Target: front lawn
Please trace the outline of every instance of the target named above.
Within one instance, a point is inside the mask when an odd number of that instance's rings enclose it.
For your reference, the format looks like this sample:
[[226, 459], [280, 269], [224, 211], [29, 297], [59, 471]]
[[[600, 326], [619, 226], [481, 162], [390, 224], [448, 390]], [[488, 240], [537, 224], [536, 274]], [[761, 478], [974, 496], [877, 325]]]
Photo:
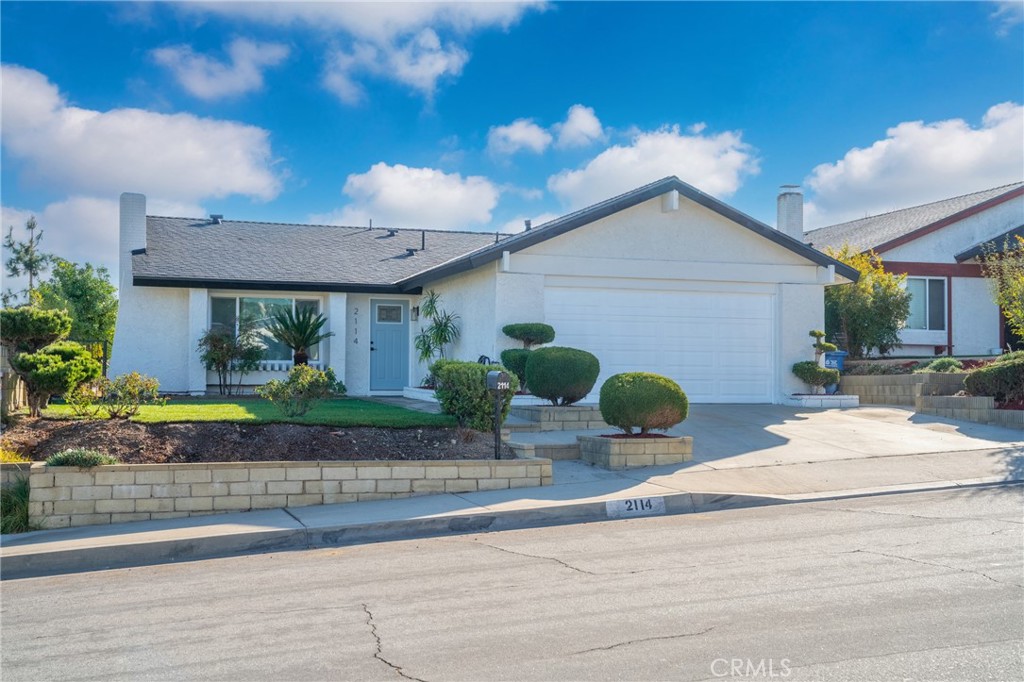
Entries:
[[[171, 398], [165, 406], [143, 406], [132, 421], [150, 424], [192, 422], [219, 422], [256, 424], [289, 423], [346, 427], [378, 427], [401, 428], [426, 427], [453, 427], [457, 424], [451, 416], [418, 412], [391, 405], [350, 398], [343, 398], [323, 401], [303, 417], [287, 418], [268, 401], [255, 399], [223, 397], [215, 398], [183, 398]], [[42, 413], [45, 418], [74, 418], [71, 408], [62, 404], [53, 404]]]

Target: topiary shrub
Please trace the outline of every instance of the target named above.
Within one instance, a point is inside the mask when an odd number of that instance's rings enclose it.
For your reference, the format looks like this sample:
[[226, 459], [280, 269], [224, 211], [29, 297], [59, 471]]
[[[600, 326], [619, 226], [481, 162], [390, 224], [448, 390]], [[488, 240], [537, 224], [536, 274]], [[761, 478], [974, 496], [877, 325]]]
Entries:
[[[483, 365], [479, 363], [450, 360], [440, 360], [431, 366], [431, 370], [437, 381], [435, 393], [444, 413], [454, 416], [461, 427], [484, 431], [494, 431], [494, 396], [486, 387], [486, 376], [489, 371], [508, 371], [505, 367], [498, 365]], [[518, 378], [510, 372], [510, 388], [503, 394], [502, 423], [507, 416], [511, 406], [511, 400], [519, 388]]]
[[998, 402], [1013, 402], [1024, 401], [1024, 357], [997, 361], [977, 369], [968, 374], [964, 382], [967, 391], [974, 396], [991, 396]]
[[570, 405], [582, 399], [592, 390], [600, 372], [600, 365], [597, 357], [590, 353], [579, 349], [563, 347], [546, 347], [530, 352], [526, 367], [526, 380], [533, 395], [549, 400], [554, 405]]
[[688, 398], [676, 382], [666, 377], [651, 373], [633, 372], [613, 375], [601, 386], [599, 404], [602, 416], [605, 422], [631, 435], [636, 427], [641, 435], [647, 434], [651, 429], [667, 429], [685, 420], [688, 415]]
[[795, 375], [811, 387], [821, 387], [838, 383], [840, 378], [840, 374], [838, 370], [820, 367], [815, 361], [802, 361], [793, 365], [792, 370]]
[[915, 370], [915, 373], [947, 373], [958, 372], [963, 369], [963, 365], [961, 361], [955, 358], [949, 357], [944, 357], [933, 360], [923, 368]]
[[555, 331], [552, 326], [542, 323], [517, 323], [506, 325], [502, 328], [502, 332], [511, 338], [521, 341], [527, 350], [534, 345], [538, 345], [552, 342], [555, 337]]
[[47, 466], [58, 466], [83, 467], [87, 468], [104, 465], [119, 464], [119, 459], [94, 449], [84, 448], [70, 448], [50, 456], [46, 461]]
[[299, 417], [309, 412], [318, 401], [334, 396], [344, 395], [346, 391], [344, 384], [336, 379], [333, 369], [329, 368], [325, 371], [319, 370], [308, 365], [296, 365], [289, 371], [288, 378], [284, 381], [274, 379], [255, 389], [257, 395], [271, 402], [287, 417]]
[[502, 364], [517, 377], [521, 386], [526, 386], [526, 366], [531, 350], [523, 348], [516, 348], [502, 351], [500, 355]]
[[38, 417], [52, 395], [61, 394], [71, 391], [80, 384], [97, 378], [101, 373], [101, 366], [92, 356], [88, 349], [75, 342], [56, 342], [34, 353], [19, 353], [10, 359], [11, 366], [25, 382], [28, 394], [29, 416]]

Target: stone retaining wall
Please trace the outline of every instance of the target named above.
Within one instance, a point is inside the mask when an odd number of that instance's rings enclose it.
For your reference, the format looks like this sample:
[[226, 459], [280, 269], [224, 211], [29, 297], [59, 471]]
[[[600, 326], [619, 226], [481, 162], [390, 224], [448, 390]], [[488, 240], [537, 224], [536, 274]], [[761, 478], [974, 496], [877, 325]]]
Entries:
[[509, 414], [540, 424], [540, 431], [555, 431], [597, 429], [610, 428], [604, 421], [598, 405], [577, 405], [563, 406], [541, 405], [513, 405]]
[[0, 488], [6, 488], [19, 478], [28, 478], [31, 463], [4, 463], [0, 465]]
[[342, 503], [444, 493], [455, 493], [547, 485], [552, 483], [551, 460], [537, 458], [499, 460], [263, 462], [99, 466], [93, 468], [49, 467], [41, 463], [30, 466], [30, 521], [47, 528], [102, 524], [203, 515], [225, 512]]
[[967, 373], [919, 373], [921, 374], [844, 376], [840, 380], [839, 391], [844, 394], [858, 395], [861, 404], [871, 404], [894, 405], [914, 407], [916, 395], [950, 395], [963, 389], [963, 380]]
[[1002, 426], [1024, 430], [1024, 410], [997, 410], [994, 406], [994, 399], [990, 397], [944, 396], [918, 396], [915, 403], [917, 413]]

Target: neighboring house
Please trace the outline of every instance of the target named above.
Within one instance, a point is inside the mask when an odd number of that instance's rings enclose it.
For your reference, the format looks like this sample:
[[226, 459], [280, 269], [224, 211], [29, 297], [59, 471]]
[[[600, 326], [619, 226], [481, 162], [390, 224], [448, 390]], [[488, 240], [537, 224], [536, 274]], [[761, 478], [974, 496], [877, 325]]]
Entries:
[[1007, 346], [1022, 343], [1011, 335], [982, 274], [977, 258], [987, 249], [1001, 248], [1006, 239], [1021, 232], [1024, 225], [1024, 182], [1013, 184], [809, 231], [805, 235], [805, 241], [817, 249], [839, 248], [846, 244], [861, 252], [872, 250], [880, 256], [886, 271], [907, 275], [907, 288], [912, 294], [910, 317], [901, 333], [902, 347], [894, 351], [895, 355], [925, 355], [954, 354], [963, 356], [999, 354]]
[[[608, 376], [622, 371], [652, 371], [674, 378], [695, 402], [778, 403], [804, 388], [791, 372], [792, 363], [813, 357], [808, 331], [823, 326], [823, 287], [856, 279], [859, 273], [802, 243], [801, 195], [784, 194], [779, 205], [794, 210], [787, 235], [755, 220], [672, 176], [516, 235], [361, 227], [316, 226], [145, 216], [145, 196], [127, 193], [121, 196], [120, 304], [111, 373], [137, 370], [158, 377], [164, 391], [204, 393], [216, 379], [201, 364], [195, 347], [202, 332], [214, 325], [234, 325], [240, 314], [266, 315], [279, 308], [310, 306], [324, 313], [333, 336], [312, 353], [314, 364], [332, 366], [353, 395], [400, 393], [404, 387], [417, 385], [428, 370], [417, 360], [412, 341], [423, 321], [417, 319], [421, 293], [432, 288], [442, 295], [442, 307], [460, 316], [461, 337], [448, 354], [459, 359], [494, 358], [517, 343], [503, 335], [500, 328], [512, 322], [548, 322], [556, 329], [555, 344], [587, 349], [602, 361], [597, 389]], [[247, 383], [261, 383], [291, 366], [287, 351], [268, 341], [268, 359]]]

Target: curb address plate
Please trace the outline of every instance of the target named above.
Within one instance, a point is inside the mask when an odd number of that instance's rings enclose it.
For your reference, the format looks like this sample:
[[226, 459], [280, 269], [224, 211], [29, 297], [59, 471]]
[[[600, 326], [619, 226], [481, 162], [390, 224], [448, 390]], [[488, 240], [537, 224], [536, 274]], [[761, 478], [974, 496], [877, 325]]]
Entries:
[[664, 497], [658, 496], [610, 500], [606, 501], [606, 510], [608, 518], [622, 518], [666, 514]]

